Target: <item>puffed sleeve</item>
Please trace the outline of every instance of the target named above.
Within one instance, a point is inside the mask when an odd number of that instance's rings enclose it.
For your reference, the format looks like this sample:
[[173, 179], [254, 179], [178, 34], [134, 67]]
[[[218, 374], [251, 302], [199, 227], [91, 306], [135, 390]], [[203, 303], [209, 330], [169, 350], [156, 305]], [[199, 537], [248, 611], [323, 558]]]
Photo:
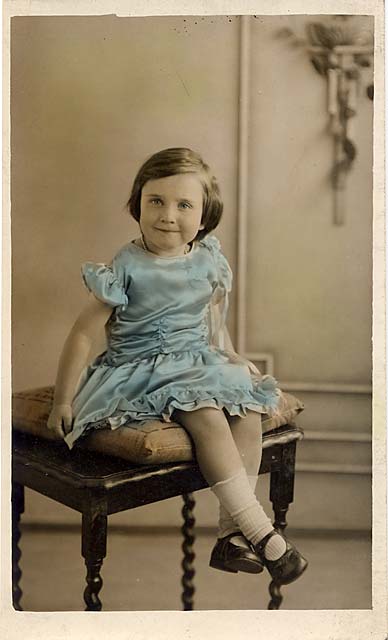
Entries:
[[81, 267], [81, 272], [84, 283], [88, 290], [92, 292], [99, 300], [113, 307], [124, 307], [128, 305], [129, 299], [127, 293], [128, 283], [126, 283], [125, 270], [122, 263], [121, 254], [115, 257], [110, 265], [99, 263], [85, 262]]

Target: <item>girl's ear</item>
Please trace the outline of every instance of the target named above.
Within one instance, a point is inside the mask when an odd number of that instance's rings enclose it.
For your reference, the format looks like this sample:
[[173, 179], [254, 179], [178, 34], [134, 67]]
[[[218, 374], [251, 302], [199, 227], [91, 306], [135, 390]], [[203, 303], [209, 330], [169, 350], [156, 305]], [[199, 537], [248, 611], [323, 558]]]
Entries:
[[205, 225], [204, 224], [200, 224], [199, 229], [199, 230], [203, 230], [205, 227]]

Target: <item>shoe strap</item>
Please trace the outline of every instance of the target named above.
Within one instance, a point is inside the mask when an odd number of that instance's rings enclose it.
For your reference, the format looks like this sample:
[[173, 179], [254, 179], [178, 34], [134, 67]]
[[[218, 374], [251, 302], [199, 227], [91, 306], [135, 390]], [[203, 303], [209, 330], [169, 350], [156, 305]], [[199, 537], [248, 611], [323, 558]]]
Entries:
[[229, 541], [231, 538], [236, 537], [240, 537], [238, 536], [244, 537], [243, 533], [239, 530], [236, 531], [217, 539], [220, 541]]
[[273, 530], [260, 540], [260, 542], [255, 545], [255, 548], [257, 552], [262, 553], [264, 552], [264, 549], [267, 543], [272, 536], [277, 535], [281, 535], [277, 530], [273, 529]]

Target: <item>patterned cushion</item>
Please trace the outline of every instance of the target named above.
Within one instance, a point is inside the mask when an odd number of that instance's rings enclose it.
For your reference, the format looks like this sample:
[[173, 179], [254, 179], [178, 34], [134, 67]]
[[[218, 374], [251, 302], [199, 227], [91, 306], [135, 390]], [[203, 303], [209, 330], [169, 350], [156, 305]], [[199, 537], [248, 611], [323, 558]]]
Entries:
[[[191, 440], [184, 428], [174, 422], [151, 421], [128, 424], [117, 429], [97, 429], [79, 441], [78, 445], [107, 454], [117, 456], [135, 463], [161, 463], [166, 462], [189, 461], [193, 459], [193, 449]], [[62, 439], [47, 428], [47, 420], [51, 409], [54, 387], [44, 387], [13, 394], [12, 401], [12, 423], [14, 429], [27, 432], [51, 440]], [[290, 394], [282, 393], [280, 402], [279, 413], [273, 417], [263, 416], [263, 434], [288, 423], [293, 425], [296, 417], [303, 409], [304, 405], [296, 398]]]

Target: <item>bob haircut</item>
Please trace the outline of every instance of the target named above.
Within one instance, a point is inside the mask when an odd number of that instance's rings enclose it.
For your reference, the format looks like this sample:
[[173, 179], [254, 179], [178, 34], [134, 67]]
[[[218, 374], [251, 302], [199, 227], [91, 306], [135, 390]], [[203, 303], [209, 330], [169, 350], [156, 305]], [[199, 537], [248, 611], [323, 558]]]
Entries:
[[199, 230], [195, 240], [200, 240], [217, 227], [222, 216], [223, 206], [218, 185], [208, 166], [204, 162], [199, 154], [187, 148], [168, 148], [154, 154], [142, 165], [135, 178], [127, 207], [133, 218], [138, 222], [140, 221], [140, 206], [142, 189], [148, 181], [179, 174], [190, 173], [197, 174], [201, 182], [203, 190], [203, 209], [201, 222], [204, 226], [204, 229]]

